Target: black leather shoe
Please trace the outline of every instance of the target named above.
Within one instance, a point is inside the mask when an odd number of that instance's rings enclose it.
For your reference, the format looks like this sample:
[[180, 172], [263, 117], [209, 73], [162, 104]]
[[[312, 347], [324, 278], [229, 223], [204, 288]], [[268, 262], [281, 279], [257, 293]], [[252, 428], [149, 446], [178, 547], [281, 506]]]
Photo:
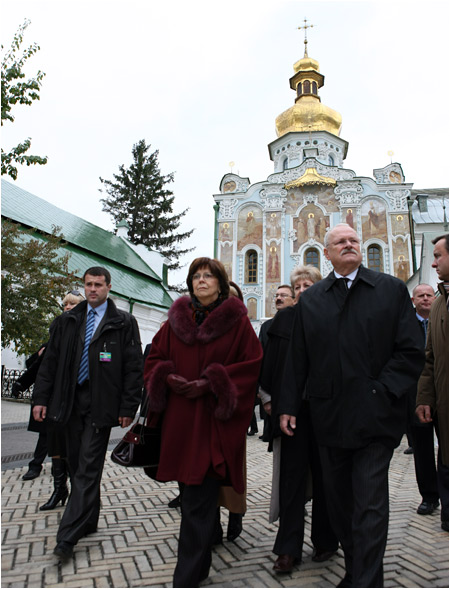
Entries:
[[317, 562], [324, 562], [328, 560], [333, 556], [336, 554], [337, 550], [327, 550], [315, 549], [314, 553], [312, 557], [312, 561]]
[[68, 542], [62, 541], [58, 542], [53, 552], [57, 556], [59, 557], [61, 561], [66, 561], [73, 556], [73, 549], [74, 545]]
[[346, 588], [350, 588], [352, 585], [352, 580], [351, 576], [346, 574], [344, 577], [337, 586], [339, 589], [339, 587]]
[[273, 569], [276, 573], [280, 574], [289, 573], [293, 570], [295, 564], [296, 564], [300, 561], [293, 556], [285, 554], [286, 555], [280, 555], [275, 562]]
[[173, 499], [168, 503], [168, 507], [171, 508], [177, 508], [181, 506], [181, 496], [179, 495]]
[[27, 473], [26, 473], [22, 476], [22, 480], [28, 481], [26, 480], [32, 480], [38, 477], [39, 476], [41, 471], [40, 470], [30, 469], [29, 469]]
[[414, 451], [412, 447], [409, 447], [405, 449], [403, 453], [407, 455], [410, 455], [414, 453]]
[[443, 521], [441, 521], [441, 529], [444, 531], [449, 532], [449, 521], [447, 520]]
[[227, 530], [227, 541], [233, 541], [238, 538], [242, 531], [242, 518], [243, 518], [242, 514], [238, 514], [230, 512], [229, 514], [229, 518]]
[[257, 432], [258, 434], [258, 430], [249, 430], [247, 433], [248, 436], [252, 436], [256, 434]]
[[431, 502], [423, 501], [419, 506], [417, 509], [417, 513], [421, 515], [429, 515], [433, 513], [435, 509], [439, 506], [439, 501], [435, 502]]

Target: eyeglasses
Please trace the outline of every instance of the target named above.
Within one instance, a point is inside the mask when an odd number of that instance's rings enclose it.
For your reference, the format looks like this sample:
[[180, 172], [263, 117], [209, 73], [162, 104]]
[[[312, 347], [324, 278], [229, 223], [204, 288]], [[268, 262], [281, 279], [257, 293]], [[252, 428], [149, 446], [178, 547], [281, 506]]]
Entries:
[[79, 296], [83, 296], [80, 292], [76, 290], [71, 290], [73, 291], [69, 291], [66, 296], [70, 294], [70, 295]]
[[281, 299], [288, 298], [293, 298], [292, 295], [287, 294], [283, 293], [278, 294], [274, 295], [273, 299], [276, 300], [278, 298], [283, 298]]
[[201, 273], [197, 273], [192, 276], [192, 280], [196, 280], [197, 281], [201, 279], [202, 278], [205, 280], [209, 280], [215, 277], [214, 276], [214, 275], [210, 273], [206, 273], [200, 274]]

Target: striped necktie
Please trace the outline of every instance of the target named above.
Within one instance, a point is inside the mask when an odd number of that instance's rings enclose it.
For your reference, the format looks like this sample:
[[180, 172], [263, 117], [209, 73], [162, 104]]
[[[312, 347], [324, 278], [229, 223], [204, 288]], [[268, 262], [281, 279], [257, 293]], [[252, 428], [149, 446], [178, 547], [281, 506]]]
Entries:
[[88, 352], [89, 346], [94, 330], [96, 311], [93, 309], [91, 309], [88, 314], [86, 324], [86, 330], [85, 335], [84, 346], [81, 358], [77, 381], [79, 385], [82, 385], [84, 381], [88, 378], [89, 372], [89, 363]]

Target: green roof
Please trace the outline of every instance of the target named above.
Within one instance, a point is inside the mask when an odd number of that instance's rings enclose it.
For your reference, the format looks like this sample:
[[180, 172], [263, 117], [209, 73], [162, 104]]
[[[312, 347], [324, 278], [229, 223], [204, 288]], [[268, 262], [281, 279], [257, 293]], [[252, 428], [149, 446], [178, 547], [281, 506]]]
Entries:
[[152, 269], [123, 239], [32, 194], [3, 179], [2, 180], [2, 199], [1, 208], [2, 216], [27, 227], [34, 228], [45, 234], [51, 233], [53, 226], [60, 227], [67, 245], [63, 248], [70, 252], [69, 269], [81, 278], [87, 268], [95, 265], [104, 266], [111, 272], [112, 282], [111, 293], [127, 299], [153, 306], [169, 308], [172, 300], [160, 278]]

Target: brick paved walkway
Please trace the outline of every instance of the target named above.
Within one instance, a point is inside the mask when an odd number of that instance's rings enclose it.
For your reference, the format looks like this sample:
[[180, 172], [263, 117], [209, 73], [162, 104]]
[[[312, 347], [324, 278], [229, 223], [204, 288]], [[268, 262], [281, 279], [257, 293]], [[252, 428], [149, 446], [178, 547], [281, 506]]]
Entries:
[[[128, 470], [112, 464], [108, 453], [102, 484], [102, 509], [97, 533], [81, 540], [75, 549], [74, 560], [61, 567], [52, 553], [62, 508], [49, 512], [39, 512], [38, 507], [51, 494], [50, 464], [46, 462], [43, 474], [33, 481], [25, 482], [20, 479], [26, 468], [13, 468], [2, 472], [2, 587], [34, 588], [39, 587], [170, 587], [176, 558], [177, 537], [180, 515], [178, 509], [169, 509], [166, 503], [176, 495], [176, 484], [156, 484], [138, 470]], [[274, 555], [271, 551], [276, 533], [276, 525], [270, 525], [267, 518], [271, 483], [271, 456], [265, 452], [266, 445], [256, 437], [248, 438], [248, 512], [244, 519], [244, 531], [234, 543], [226, 542], [214, 549], [211, 575], [201, 586], [218, 587], [333, 587], [344, 576], [343, 560], [341, 552], [325, 564], [311, 562], [310, 521], [307, 517], [303, 564], [288, 575], [278, 576], [272, 573]], [[391, 511], [390, 530], [385, 559], [385, 587], [448, 587], [448, 534], [441, 531], [439, 510], [431, 516], [418, 516], [415, 511], [420, 499], [415, 482], [412, 456], [403, 455], [404, 443], [394, 454], [390, 475]], [[223, 528], [226, 532], [226, 512], [222, 511]]]

